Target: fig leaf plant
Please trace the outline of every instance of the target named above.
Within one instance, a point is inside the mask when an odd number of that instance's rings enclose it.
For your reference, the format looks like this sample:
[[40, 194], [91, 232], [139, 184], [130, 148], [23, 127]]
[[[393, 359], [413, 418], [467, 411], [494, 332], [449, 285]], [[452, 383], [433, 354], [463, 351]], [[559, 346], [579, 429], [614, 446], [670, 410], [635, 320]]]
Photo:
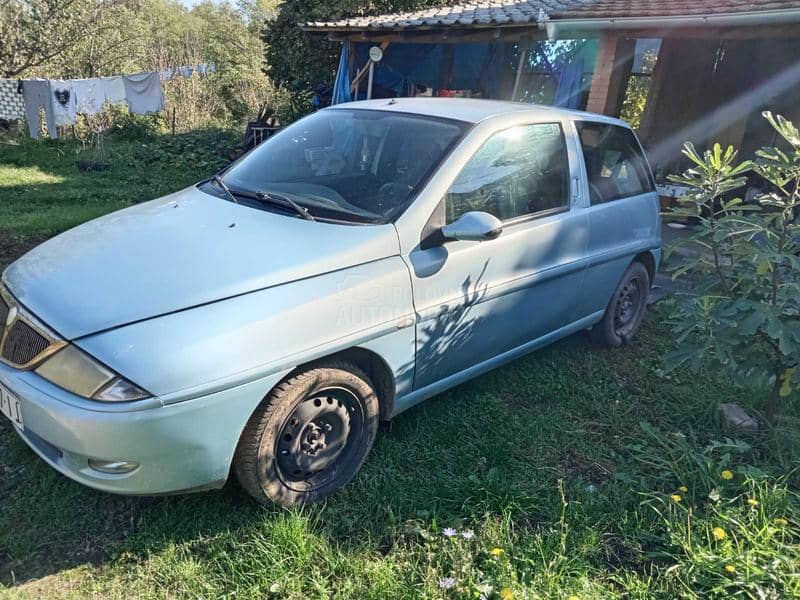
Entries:
[[[677, 335], [678, 349], [665, 356], [668, 370], [684, 364], [696, 370], [706, 363], [725, 371], [739, 384], [770, 389], [764, 404], [764, 416], [771, 424], [778, 418], [783, 401], [797, 395], [800, 388], [800, 188], [800, 130], [782, 116], [764, 112], [763, 116], [778, 134], [776, 146], [759, 149], [752, 160], [739, 161], [738, 154], [731, 145], [725, 149], [718, 144], [700, 154], [691, 143], [685, 143], [683, 153], [694, 165], [680, 175], [669, 176], [669, 180], [690, 190], [664, 213], [667, 218], [690, 218], [697, 222], [690, 236], [680, 238], [664, 252], [673, 278], [682, 282], [682, 290], [675, 297], [671, 323]], [[748, 183], [748, 175], [753, 172], [760, 177], [759, 192], [749, 204], [734, 195]]]

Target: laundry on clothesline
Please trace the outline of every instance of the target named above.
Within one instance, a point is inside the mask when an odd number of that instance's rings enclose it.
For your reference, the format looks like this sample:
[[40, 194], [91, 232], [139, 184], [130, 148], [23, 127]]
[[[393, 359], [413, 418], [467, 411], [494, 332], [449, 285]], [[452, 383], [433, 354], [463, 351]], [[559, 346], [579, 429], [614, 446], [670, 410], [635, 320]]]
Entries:
[[[150, 114], [159, 112], [164, 109], [165, 99], [158, 72], [146, 72], [137, 74], [81, 79], [59, 80], [33, 79], [23, 80], [21, 99], [24, 115], [27, 119], [31, 137], [37, 138], [40, 130], [40, 109], [44, 109], [48, 134], [52, 138], [57, 138], [57, 127], [75, 124], [78, 114], [97, 114], [104, 111], [107, 104], [125, 103], [132, 114]], [[7, 86], [1, 85], [1, 91]]]
[[18, 80], [14, 79], [0, 79], [0, 119], [9, 120], [18, 120], [24, 117], [25, 111], [23, 98]]
[[82, 79], [53, 80], [41, 79], [16, 80], [0, 79], [0, 119], [14, 120], [26, 117], [31, 137], [37, 138], [41, 127], [40, 112], [43, 108], [48, 135], [52, 138], [58, 138], [57, 127], [75, 124], [78, 114], [92, 115], [103, 112], [107, 104], [125, 103], [132, 114], [150, 114], [162, 111], [165, 105], [165, 98], [161, 83], [177, 77], [191, 78], [194, 73], [203, 76], [216, 72], [216, 63], [203, 63], [195, 65], [186, 65], [165, 68], [158, 71], [133, 74]]
[[164, 109], [165, 100], [158, 73], [153, 72], [130, 75], [125, 75], [122, 77], [125, 91], [125, 96], [130, 112], [138, 114], [149, 114], [159, 112]]
[[169, 81], [176, 77], [191, 78], [195, 73], [201, 76], [207, 76], [208, 74], [216, 72], [216, 67], [215, 63], [203, 63], [195, 65], [185, 65], [162, 68], [159, 72], [159, 76], [162, 81]]

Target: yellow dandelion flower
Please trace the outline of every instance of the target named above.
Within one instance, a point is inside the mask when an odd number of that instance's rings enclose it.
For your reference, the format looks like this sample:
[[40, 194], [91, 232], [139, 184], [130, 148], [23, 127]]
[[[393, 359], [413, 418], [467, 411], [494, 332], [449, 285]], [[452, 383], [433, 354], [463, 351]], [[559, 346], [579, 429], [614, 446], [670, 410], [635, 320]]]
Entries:
[[497, 557], [501, 556], [504, 552], [505, 551], [501, 548], [497, 547], [490, 549], [490, 554], [493, 556]]
[[725, 539], [727, 536], [725, 530], [720, 527], [716, 527], [712, 529], [712, 534], [715, 539], [719, 541]]
[[754, 507], [758, 506], [759, 502], [755, 499], [751, 498], [749, 498], [748, 497], [747, 502], [750, 506]]
[[732, 471], [726, 469], [721, 472], [721, 478], [725, 480], [729, 480], [733, 479], [734, 475]]
[[507, 588], [504, 588], [500, 591], [499, 596], [501, 600], [513, 600], [514, 596], [513, 590], [509, 588], [505, 587]]
[[735, 574], [736, 572], [736, 568], [732, 565], [726, 565], [725, 567], [725, 571], [729, 574]]
[[575, 595], [570, 595], [567, 600], [580, 600], [580, 598], [579, 597]]
[[681, 495], [677, 494], [673, 494], [672, 496], [671, 494], [671, 500], [676, 503], [680, 503], [682, 500], [682, 499]]
[[779, 527], [784, 527], [788, 525], [788, 521], [786, 519], [782, 518], [777, 518], [774, 520], [774, 524]]
[[688, 491], [688, 488], [685, 486], [681, 486], [678, 488], [680, 492], [685, 493], [689, 492]]

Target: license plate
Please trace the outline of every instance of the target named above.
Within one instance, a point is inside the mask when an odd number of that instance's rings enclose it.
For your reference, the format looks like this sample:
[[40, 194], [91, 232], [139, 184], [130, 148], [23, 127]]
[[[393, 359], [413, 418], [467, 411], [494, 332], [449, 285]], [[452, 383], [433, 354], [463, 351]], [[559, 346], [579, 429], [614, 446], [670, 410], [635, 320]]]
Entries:
[[0, 412], [10, 419], [15, 425], [21, 429], [24, 429], [21, 406], [20, 400], [3, 387], [0, 385]]

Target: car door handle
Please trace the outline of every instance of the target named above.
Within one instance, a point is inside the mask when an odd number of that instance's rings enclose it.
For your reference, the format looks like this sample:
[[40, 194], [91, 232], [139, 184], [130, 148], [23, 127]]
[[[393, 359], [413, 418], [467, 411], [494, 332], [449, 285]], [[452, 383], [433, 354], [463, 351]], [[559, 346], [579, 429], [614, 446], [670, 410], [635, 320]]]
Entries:
[[577, 176], [572, 178], [572, 203], [577, 204], [580, 200], [580, 180]]
[[413, 317], [409, 316], [397, 320], [395, 325], [397, 329], [401, 329], [409, 327], [414, 324], [415, 320]]

